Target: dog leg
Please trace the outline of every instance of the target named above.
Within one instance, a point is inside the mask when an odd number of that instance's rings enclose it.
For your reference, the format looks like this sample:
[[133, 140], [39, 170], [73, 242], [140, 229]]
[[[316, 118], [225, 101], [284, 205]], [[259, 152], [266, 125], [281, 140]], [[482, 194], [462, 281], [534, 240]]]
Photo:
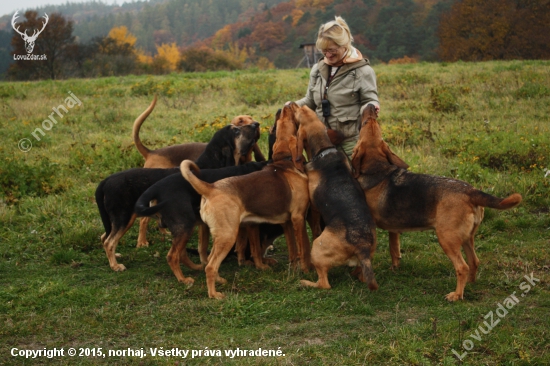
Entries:
[[203, 222], [201, 222], [200, 221], [198, 230], [199, 244], [198, 248], [200, 260], [202, 264], [206, 265], [208, 262], [208, 253], [207, 253], [209, 241], [210, 233], [208, 226]]
[[252, 258], [257, 269], [264, 270], [271, 269], [268, 265], [263, 263], [263, 254], [261, 248], [259, 236], [260, 236], [259, 231], [259, 225], [255, 224], [250, 224], [246, 226], [246, 230]]
[[469, 237], [467, 241], [464, 242], [463, 248], [466, 255], [467, 261], [469, 268], [469, 273], [468, 282], [475, 282], [478, 268], [480, 262], [475, 252], [474, 239], [476, 233], [480, 225], [484, 215], [484, 207], [477, 207], [474, 211], [474, 224]]
[[182, 272], [180, 266], [180, 256], [183, 262], [191, 268], [190, 264], [193, 266], [197, 266], [200, 268], [192, 268], [194, 269], [202, 269], [200, 265], [196, 265], [190, 261], [187, 255], [185, 247], [190, 236], [186, 233], [182, 235], [175, 235], [173, 238], [172, 245], [167, 255], [167, 259], [168, 263], [174, 274], [179, 282], [187, 285], [191, 285], [194, 283], [194, 279], [185, 277]]
[[235, 250], [237, 254], [238, 264], [240, 266], [247, 264], [246, 261], [245, 253], [246, 251], [246, 247], [248, 243], [248, 238], [247, 231], [244, 226], [241, 226], [238, 233]]
[[307, 215], [307, 221], [309, 225], [312, 232], [313, 239], [315, 239], [320, 236], [322, 231], [321, 226], [321, 216], [319, 211], [311, 205], [310, 206]]
[[298, 255], [297, 254], [296, 242], [294, 230], [290, 221], [287, 221], [283, 226], [284, 234], [286, 241], [288, 249], [289, 255], [289, 262], [292, 267], [296, 267]]
[[399, 268], [401, 256], [400, 245], [400, 234], [395, 232], [389, 232], [389, 237], [390, 251], [392, 262], [391, 270], [395, 270]]
[[216, 291], [215, 284], [217, 282], [225, 283], [227, 281], [220, 277], [218, 272], [220, 265], [232, 248], [236, 240], [238, 233], [239, 222], [238, 221], [233, 225], [229, 225], [222, 228], [216, 232], [212, 232], [214, 240], [212, 251], [210, 255], [208, 264], [205, 268], [208, 292], [209, 298], [222, 299], [226, 296], [221, 293]]
[[111, 231], [110, 235], [107, 237], [103, 243], [103, 246], [107, 256], [111, 269], [115, 271], [123, 271], [127, 268], [122, 264], [117, 263], [115, 254], [116, 248], [121, 237], [125, 234], [126, 230], [119, 230], [117, 231]]
[[316, 283], [306, 280], [300, 280], [301, 285], [324, 289], [330, 289], [331, 287], [328, 280], [328, 272], [332, 265], [334, 255], [332, 245], [330, 244], [332, 239], [326, 230], [318, 238], [314, 240], [311, 252], [311, 261], [317, 272], [318, 280]]
[[463, 248], [466, 255], [469, 268], [468, 282], [475, 282], [476, 278], [477, 270], [480, 262], [475, 252], [474, 243], [474, 237], [473, 235], [464, 243]]
[[463, 299], [464, 291], [469, 272], [469, 267], [464, 260], [461, 252], [461, 248], [465, 242], [462, 238], [451, 231], [437, 230], [436, 228], [436, 232], [440, 244], [446, 254], [453, 264], [457, 278], [457, 286], [455, 291], [446, 295], [446, 299], [449, 301], [454, 301]]
[[296, 234], [296, 238], [298, 243], [298, 253], [300, 260], [301, 270], [306, 273], [310, 271], [311, 265], [311, 248], [309, 243], [309, 239], [305, 225], [305, 220], [302, 216], [291, 217], [292, 221], [294, 230]]
[[273, 241], [275, 240], [268, 241], [265, 237], [262, 241], [261, 245], [262, 251], [262, 262], [268, 266], [275, 265], [279, 262], [273, 258], [266, 258], [267, 254], [269, 250], [273, 250]]
[[150, 245], [149, 244], [146, 237], [147, 235], [147, 227], [150, 220], [150, 218], [148, 217], [142, 217], [140, 218], [139, 233], [138, 237], [137, 246], [138, 248], [143, 247], [147, 247]]

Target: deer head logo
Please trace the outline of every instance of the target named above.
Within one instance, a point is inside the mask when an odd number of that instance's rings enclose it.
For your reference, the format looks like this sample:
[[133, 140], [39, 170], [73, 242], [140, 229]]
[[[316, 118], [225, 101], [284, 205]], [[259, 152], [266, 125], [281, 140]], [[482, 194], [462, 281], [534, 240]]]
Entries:
[[17, 12], [13, 15], [11, 23], [14, 30], [19, 34], [20, 34], [25, 43], [25, 46], [27, 53], [32, 53], [34, 48], [35, 42], [38, 36], [44, 29], [47, 24], [49, 19], [47, 14], [45, 13], [44, 17], [45, 21], [41, 30], [40, 31], [36, 30], [35, 29], [31, 37], [26, 33], [26, 29], [24, 33], [20, 31], [19, 32], [19, 27], [18, 25], [16, 29], [16, 25], [15, 21], [17, 17], [18, 12]]

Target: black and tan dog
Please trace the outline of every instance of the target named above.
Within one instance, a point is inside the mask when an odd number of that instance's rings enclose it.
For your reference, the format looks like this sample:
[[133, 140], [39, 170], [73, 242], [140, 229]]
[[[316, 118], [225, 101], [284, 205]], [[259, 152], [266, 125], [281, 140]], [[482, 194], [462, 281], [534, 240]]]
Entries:
[[[135, 220], [134, 206], [139, 197], [152, 185], [158, 181], [172, 174], [179, 172], [179, 168], [165, 169], [156, 169], [136, 168], [116, 173], [104, 179], [98, 186], [95, 193], [96, 201], [105, 230], [101, 239], [112, 269], [116, 271], [125, 271], [124, 265], [117, 263], [115, 255], [116, 247], [120, 239], [132, 225]], [[198, 165], [207, 168], [221, 168], [227, 165], [232, 166], [236, 161], [232, 158], [235, 148], [235, 135], [247, 137], [241, 140], [243, 144], [250, 145], [250, 141], [255, 141], [257, 133], [258, 126], [250, 125], [239, 127], [228, 125], [216, 132], [212, 138], [203, 154], [197, 160]]]
[[[169, 168], [178, 167], [182, 161], [187, 159], [196, 161], [206, 148], [207, 143], [187, 143], [160, 148], [155, 150], [151, 150], [142, 144], [139, 135], [141, 126], [149, 115], [151, 114], [156, 104], [157, 99], [156, 95], [149, 107], [135, 120], [132, 132], [132, 136], [136, 147], [145, 160], [144, 168]], [[239, 147], [240, 143], [236, 141], [237, 148], [233, 151], [234, 165], [251, 161], [251, 155], [253, 151], [256, 161], [266, 161], [256, 142], [240, 151]], [[233, 118], [231, 122], [231, 126], [241, 127], [247, 125], [255, 124], [259, 126], [258, 122], [248, 115], [240, 115]], [[260, 132], [258, 128], [257, 133], [256, 141], [259, 139]], [[215, 168], [213, 167], [203, 167], [206, 168]], [[229, 164], [224, 165], [229, 167]]]
[[[132, 133], [135, 146], [145, 159], [144, 168], [171, 168], [178, 167], [181, 162], [187, 159], [195, 161], [202, 169], [213, 169], [221, 166], [215, 164], [217, 162], [223, 162], [222, 166], [230, 166], [237, 165], [251, 161], [253, 151], [256, 161], [266, 161], [258, 146], [257, 142], [260, 137], [260, 129], [256, 128], [256, 135], [255, 139], [250, 139], [250, 135], [240, 134], [238, 129], [234, 130], [233, 136], [226, 135], [224, 136], [234, 140], [234, 148], [206, 149], [208, 144], [204, 143], [188, 143], [170, 146], [154, 150], [149, 149], [143, 145], [139, 137], [139, 133], [141, 126], [149, 115], [151, 114], [156, 104], [157, 98], [156, 95], [151, 104], [134, 122]], [[140, 220], [140, 229], [138, 238], [137, 247], [143, 247], [148, 246], [146, 235], [149, 218], [143, 216]], [[245, 115], [234, 117], [231, 122], [231, 126], [240, 127], [247, 125], [252, 125], [259, 127], [259, 123], [253, 120], [251, 116]], [[219, 139], [219, 143], [229, 146], [228, 141], [224, 141]], [[234, 163], [229, 162], [230, 159], [234, 159]], [[208, 164], [212, 161], [214, 164]], [[201, 157], [201, 161], [197, 160]]]
[[314, 112], [306, 106], [300, 107], [292, 102], [290, 106], [299, 125], [298, 134], [298, 152], [302, 152], [302, 145], [306, 148], [308, 155], [312, 157], [311, 161], [305, 166], [309, 182], [309, 191], [311, 203], [320, 213], [326, 226], [320, 236], [314, 240], [311, 251], [311, 262], [315, 266], [319, 280], [315, 283], [305, 280], [300, 281], [303, 285], [326, 289], [331, 288], [328, 279], [328, 272], [332, 267], [341, 265], [360, 266], [362, 275], [361, 279], [366, 282], [371, 290], [378, 289], [371, 263], [376, 247], [375, 226], [366, 203], [363, 191], [352, 175], [347, 157], [332, 144], [325, 127]]
[[[190, 260], [187, 255], [186, 246], [196, 224], [206, 225], [199, 220], [200, 196], [180, 174], [171, 175], [159, 181], [146, 190], [136, 202], [135, 211], [138, 216], [144, 216], [161, 215], [162, 225], [170, 230], [172, 237], [172, 245], [167, 257], [168, 263], [179, 282], [191, 284], [195, 281], [183, 275], [179, 263], [183, 263], [194, 269], [203, 269], [201, 265], [189, 265]], [[229, 177], [243, 175], [258, 171], [266, 166], [268, 162], [249, 162], [242, 165], [217, 169], [204, 169], [197, 173], [201, 180], [210, 183]], [[201, 263], [207, 263], [207, 255], [208, 237], [203, 230], [199, 242], [199, 252]], [[154, 200], [158, 203], [154, 206], [149, 207], [149, 202]]]
[[[181, 163], [182, 176], [202, 195], [200, 213], [202, 220], [209, 226], [213, 239], [213, 247], [205, 269], [209, 297], [220, 299], [225, 296], [215, 289], [215, 282], [227, 282], [218, 275], [219, 266], [235, 243], [241, 223], [261, 223], [284, 224], [293, 228], [299, 245], [299, 253], [302, 270], [308, 271], [310, 263], [310, 252], [309, 239], [306, 232], [304, 216], [309, 204], [309, 198], [307, 184], [307, 176], [299, 170], [300, 166], [296, 154], [296, 126], [291, 109], [286, 106], [277, 122], [276, 139], [273, 149], [273, 162], [260, 171], [243, 176], [227, 178], [211, 184], [203, 182], [190, 171], [196, 169], [194, 163], [188, 160]], [[289, 253], [289, 259], [293, 257], [294, 253]], [[287, 237], [290, 252], [292, 249]]]
[[[363, 114], [359, 140], [352, 155], [352, 165], [354, 173], [365, 192], [367, 202], [377, 226], [390, 232], [390, 249], [393, 267], [399, 266], [400, 252], [399, 233], [404, 232], [434, 229], [442, 248], [454, 265], [457, 277], [457, 289], [445, 296], [448, 301], [463, 299], [466, 282], [475, 282], [479, 261], [474, 248], [474, 236], [483, 218], [485, 207], [503, 210], [515, 207], [522, 201], [521, 195], [516, 193], [504, 199], [495, 197], [478, 190], [465, 182], [454, 179], [408, 172], [406, 163], [393, 153], [383, 139], [374, 108], [367, 107]], [[464, 260], [461, 253], [461, 247], [465, 252], [468, 264]]]

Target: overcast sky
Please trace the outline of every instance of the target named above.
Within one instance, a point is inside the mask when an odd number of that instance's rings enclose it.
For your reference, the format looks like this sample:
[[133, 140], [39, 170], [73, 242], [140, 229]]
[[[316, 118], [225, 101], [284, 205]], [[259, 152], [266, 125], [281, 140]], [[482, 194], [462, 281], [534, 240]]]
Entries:
[[[91, 0], [69, 0], [71, 1], [63, 0], [18, 0], [14, 1], [6, 0], [0, 0], [0, 16], [7, 15], [12, 15], [17, 11], [21, 13], [25, 10], [32, 10], [39, 7], [46, 5], [57, 5], [64, 4], [67, 2], [76, 3], [85, 2]], [[125, 2], [124, 0], [96, 0], [96, 1], [105, 3], [110, 4], [114, 3], [121, 4]]]

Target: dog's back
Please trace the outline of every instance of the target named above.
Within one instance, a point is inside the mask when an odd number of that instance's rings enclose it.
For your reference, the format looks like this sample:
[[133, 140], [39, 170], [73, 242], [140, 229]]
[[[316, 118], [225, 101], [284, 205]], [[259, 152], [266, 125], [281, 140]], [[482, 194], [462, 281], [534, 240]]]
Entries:
[[[335, 248], [345, 257], [346, 252], [355, 254], [358, 260], [355, 264], [360, 266], [363, 277], [371, 290], [378, 289], [370, 260], [376, 247], [376, 239], [374, 233], [375, 225], [365, 200], [365, 194], [349, 170], [345, 156], [341, 152], [337, 151], [307, 165], [308, 175], [311, 170], [319, 178], [315, 178], [318, 182], [312, 193], [313, 204], [320, 213], [326, 226], [323, 232], [314, 245], [322, 245], [323, 241], [332, 241], [331, 245]], [[318, 255], [317, 264], [323, 262], [323, 255]], [[335, 237], [339, 239], [340, 244], [333, 240]], [[353, 249], [344, 245], [351, 245]], [[312, 256], [317, 254], [312, 252]]]

